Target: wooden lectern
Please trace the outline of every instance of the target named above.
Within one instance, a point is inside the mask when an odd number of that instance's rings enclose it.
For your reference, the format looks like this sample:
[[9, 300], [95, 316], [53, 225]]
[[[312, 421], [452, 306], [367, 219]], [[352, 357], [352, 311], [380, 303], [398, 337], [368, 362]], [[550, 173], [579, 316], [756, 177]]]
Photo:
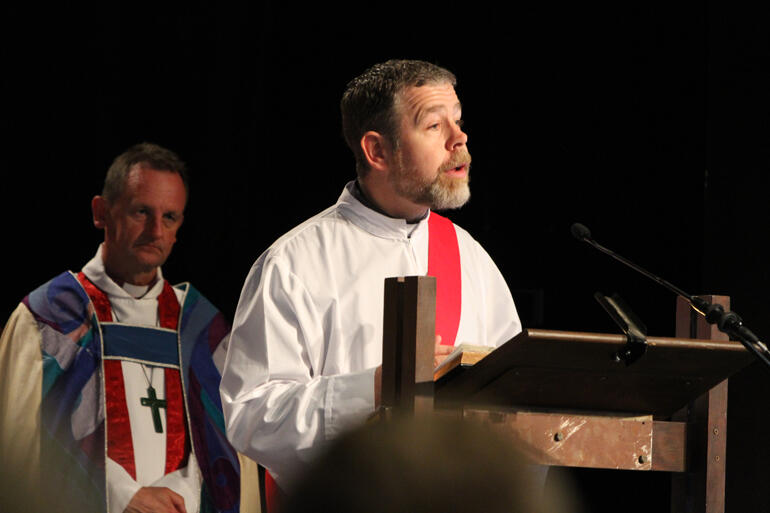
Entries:
[[[433, 412], [479, 419], [519, 441], [527, 457], [538, 464], [647, 471], [667, 471], [672, 473], [671, 512], [724, 513], [726, 441], [727, 377], [751, 363], [754, 359], [740, 343], [727, 340], [726, 336], [693, 315], [684, 300], [677, 306], [677, 338], [648, 337], [645, 354], [629, 366], [614, 356], [628, 343], [624, 335], [585, 333], [527, 329], [471, 366], [462, 362], [479, 360], [479, 355], [460, 355], [436, 377], [432, 371], [435, 334], [435, 279], [431, 277], [386, 278], [383, 343], [382, 406], [416, 414]], [[709, 300], [729, 308], [729, 297], [711, 296]]]

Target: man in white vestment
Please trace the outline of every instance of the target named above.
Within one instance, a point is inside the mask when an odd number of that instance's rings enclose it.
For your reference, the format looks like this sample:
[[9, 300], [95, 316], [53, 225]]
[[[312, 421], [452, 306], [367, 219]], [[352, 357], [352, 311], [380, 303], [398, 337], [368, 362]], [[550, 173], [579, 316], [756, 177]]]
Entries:
[[56, 511], [163, 512], [238, 511], [240, 494], [238, 454], [223, 439], [223, 424], [218, 435], [216, 417], [221, 417], [218, 388], [229, 326], [222, 315], [188, 283], [171, 288], [160, 269], [170, 254], [183, 219], [188, 193], [185, 165], [176, 154], [160, 146], [144, 143], [132, 147], [115, 159], [107, 174], [102, 194], [92, 199], [93, 224], [104, 233], [104, 241], [80, 273], [63, 273], [27, 296], [6, 325], [0, 341], [0, 371], [4, 377], [0, 393], [0, 444], [4, 462], [16, 466], [24, 477], [16, 477], [23, 485], [36, 479], [62, 488], [53, 495]]
[[458, 317], [452, 330], [437, 333], [437, 355], [447, 355], [455, 342], [498, 347], [521, 331], [519, 318], [506, 282], [487, 252], [465, 231], [432, 211], [459, 208], [468, 200], [470, 158], [453, 73], [422, 61], [390, 61], [374, 66], [349, 83], [341, 102], [344, 136], [356, 159], [357, 180], [346, 184], [336, 204], [308, 220], [281, 237], [256, 260], [244, 284], [236, 312], [220, 390], [229, 438], [234, 447], [266, 467], [278, 488], [290, 494], [292, 484], [327, 441], [364, 422], [380, 404], [383, 303], [384, 280], [388, 277], [429, 274], [432, 260], [441, 263], [442, 255], [432, 251], [432, 219], [448, 228], [457, 255]]

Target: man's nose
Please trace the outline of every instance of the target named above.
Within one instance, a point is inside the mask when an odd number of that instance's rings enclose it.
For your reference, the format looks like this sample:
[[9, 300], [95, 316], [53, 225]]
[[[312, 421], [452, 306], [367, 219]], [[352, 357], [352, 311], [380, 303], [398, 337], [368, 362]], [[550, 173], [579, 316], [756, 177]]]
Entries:
[[467, 144], [468, 140], [468, 136], [462, 129], [460, 125], [452, 122], [450, 130], [451, 130], [449, 138], [447, 140], [447, 149], [451, 151], [455, 149], [459, 146], [463, 146]]
[[148, 217], [146, 226], [145, 231], [155, 239], [157, 239], [161, 237], [163, 233], [163, 221], [162, 216], [153, 215]]

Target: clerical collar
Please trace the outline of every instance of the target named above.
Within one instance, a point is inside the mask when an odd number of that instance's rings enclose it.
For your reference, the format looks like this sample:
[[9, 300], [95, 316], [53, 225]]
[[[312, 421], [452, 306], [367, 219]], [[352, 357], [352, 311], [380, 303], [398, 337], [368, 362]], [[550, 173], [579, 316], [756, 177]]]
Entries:
[[107, 274], [104, 265], [102, 254], [102, 246], [100, 243], [95, 256], [81, 269], [91, 282], [100, 289], [111, 296], [127, 298], [131, 297], [135, 299], [148, 300], [154, 300], [159, 296], [163, 289], [163, 275], [160, 267], [157, 268], [156, 280], [144, 293], [140, 293], [140, 299], [133, 295], [133, 291], [130, 292], [114, 281]]
[[125, 282], [122, 285], [122, 287], [128, 294], [137, 299], [138, 299], [145, 295], [150, 288], [150, 285], [136, 285]]
[[[366, 207], [380, 214], [393, 219], [402, 219], [390, 215], [377, 206], [374, 202], [367, 197], [362, 187], [361, 187], [358, 179], [356, 179], [353, 186], [350, 191], [354, 197]], [[418, 223], [426, 218], [429, 214], [429, 209], [426, 209], [425, 214], [416, 220], [404, 220], [410, 225], [418, 224]]]

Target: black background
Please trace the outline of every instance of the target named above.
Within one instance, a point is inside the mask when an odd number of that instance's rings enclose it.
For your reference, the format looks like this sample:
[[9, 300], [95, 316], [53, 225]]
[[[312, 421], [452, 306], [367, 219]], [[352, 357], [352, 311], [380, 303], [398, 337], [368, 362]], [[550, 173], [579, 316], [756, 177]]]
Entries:
[[[191, 168], [191, 198], [176, 248], [163, 270], [171, 282], [190, 280], [231, 319], [248, 267], [273, 240], [298, 223], [333, 203], [353, 173], [353, 160], [340, 135], [338, 102], [347, 81], [373, 63], [396, 57], [428, 59], [456, 72], [473, 159], [471, 203], [448, 216], [471, 232], [492, 255], [508, 281], [527, 327], [609, 332], [617, 330], [591, 296], [596, 291], [619, 293], [657, 336], [674, 335], [674, 295], [570, 237], [569, 228], [576, 220], [590, 226], [595, 239], [689, 292], [731, 295], [734, 308], [758, 335], [770, 333], [764, 292], [770, 281], [765, 234], [770, 226], [766, 197], [770, 124], [770, 40], [765, 9], [728, 3], [654, 0], [611, 3], [549, 2], [511, 4], [390, 2], [381, 4], [152, 2], [140, 1], [90, 6], [5, 5], [0, 22], [2, 105], [2, 247], [5, 276], [0, 313], [6, 318], [25, 293], [65, 269], [77, 270], [93, 255], [102, 235], [90, 223], [90, 198], [100, 192], [105, 171], [114, 157], [132, 144], [149, 140], [176, 150]], [[768, 370], [755, 365], [731, 380], [727, 511], [770, 511], [767, 478]], [[666, 475], [584, 472], [578, 477], [593, 511], [626, 510], [665, 511], [669, 495]]]

